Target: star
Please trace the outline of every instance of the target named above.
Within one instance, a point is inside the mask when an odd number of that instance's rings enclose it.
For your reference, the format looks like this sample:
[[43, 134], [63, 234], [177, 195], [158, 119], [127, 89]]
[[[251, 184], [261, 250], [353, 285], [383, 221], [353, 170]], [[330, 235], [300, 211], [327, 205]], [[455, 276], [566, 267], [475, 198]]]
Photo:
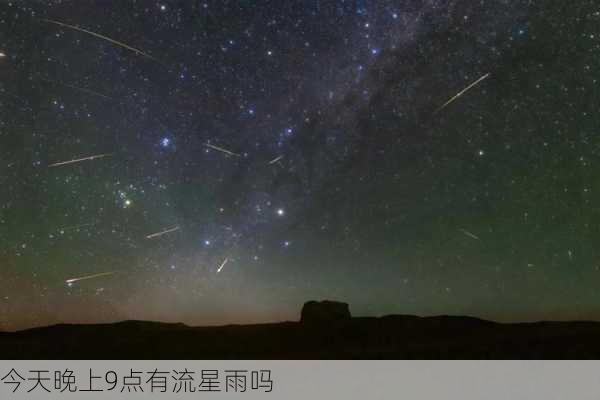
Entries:
[[167, 138], [169, 137], [165, 137], [161, 139], [160, 142], [161, 147], [166, 148], [171, 144], [171, 139]]

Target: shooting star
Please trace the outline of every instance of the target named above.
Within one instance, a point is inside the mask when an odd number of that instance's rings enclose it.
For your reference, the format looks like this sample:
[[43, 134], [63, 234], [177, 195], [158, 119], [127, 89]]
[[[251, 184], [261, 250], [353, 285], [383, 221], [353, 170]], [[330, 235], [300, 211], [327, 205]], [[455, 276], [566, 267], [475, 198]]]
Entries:
[[220, 273], [223, 268], [227, 263], [229, 260], [230, 259], [226, 258], [225, 259], [221, 264], [219, 268], [217, 269], [217, 273]]
[[58, 231], [63, 232], [81, 228], [95, 225], [95, 223], [84, 223], [86, 224], [82, 224], [64, 227], [59, 228]]
[[279, 161], [283, 158], [283, 155], [281, 155], [272, 160], [268, 163], [270, 165], [275, 163]]
[[65, 283], [70, 286], [74, 283], [79, 281], [97, 278], [100, 277], [112, 275], [118, 272], [116, 271], [110, 271], [112, 272], [107, 272], [90, 275], [85, 276], [81, 277], [72, 278], [65, 280]]
[[468, 91], [486, 79], [490, 76], [490, 73], [487, 73], [468, 86], [464, 89], [459, 92], [440, 107], [433, 114], [437, 114], [452, 103], [459, 98]]
[[76, 90], [92, 95], [100, 97], [111, 100], [115, 100], [113, 98], [98, 92], [92, 90], [72, 85], [67, 84], [62, 82], [56, 81], [51, 80], [43, 78], [40, 78], [41, 80], [49, 83], [63, 86]]
[[230, 151], [226, 149], [213, 145], [209, 143], [205, 143], [205, 146], [220, 152], [230, 155], [234, 156], [241, 157], [241, 155]]
[[113, 44], [131, 51], [139, 55], [141, 55], [161, 64], [161, 62], [152, 56], [138, 49], [128, 45], [122, 42], [117, 41], [106, 36], [81, 28], [77, 26], [68, 24], [54, 20], [48, 19], [41, 19], [42, 21], [64, 27], [76, 30], [93, 36], [107, 41]]
[[458, 229], [467, 236], [468, 236], [476, 240], [482, 240], [479, 237], [470, 232], [466, 230], [461, 228], [462, 229]]
[[107, 157], [112, 155], [112, 153], [106, 153], [104, 154], [100, 154], [87, 157], [80, 158], [67, 161], [59, 162], [48, 165], [49, 168], [54, 167], [65, 165], [82, 162], [83, 161], [92, 160], [100, 158]]
[[175, 227], [167, 229], [163, 231], [151, 234], [146, 236], [147, 239], [151, 239], [157, 237], [179, 230], [180, 228], [179, 226], [175, 226]]

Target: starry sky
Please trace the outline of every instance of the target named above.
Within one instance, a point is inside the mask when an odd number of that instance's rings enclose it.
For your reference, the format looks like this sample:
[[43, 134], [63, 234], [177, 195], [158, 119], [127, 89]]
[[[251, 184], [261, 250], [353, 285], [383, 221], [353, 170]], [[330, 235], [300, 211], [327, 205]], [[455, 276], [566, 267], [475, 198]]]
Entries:
[[600, 319], [600, 82], [600, 7], [594, 0], [482, 0], [318, 0], [0, 1], [0, 331], [65, 322], [85, 323], [137, 319], [171, 321], [200, 325], [296, 320], [303, 301], [326, 298], [348, 302], [354, 315], [413, 314], [460, 314], [505, 321], [552, 319]]

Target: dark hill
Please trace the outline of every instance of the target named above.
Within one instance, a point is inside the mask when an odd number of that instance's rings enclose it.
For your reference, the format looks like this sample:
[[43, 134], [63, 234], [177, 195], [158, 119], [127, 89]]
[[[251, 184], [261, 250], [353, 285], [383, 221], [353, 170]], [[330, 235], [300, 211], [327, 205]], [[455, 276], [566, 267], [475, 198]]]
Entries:
[[11, 333], [0, 333], [0, 353], [3, 359], [383, 359], [600, 359], [600, 322], [547, 322], [506, 324], [496, 323], [475, 318], [446, 316], [426, 317], [392, 315], [378, 318], [370, 317], [335, 319], [311, 323], [291, 322], [251, 325], [234, 325], [215, 327], [191, 327], [184, 325], [137, 321], [129, 321], [112, 324], [70, 325], [63, 324]]

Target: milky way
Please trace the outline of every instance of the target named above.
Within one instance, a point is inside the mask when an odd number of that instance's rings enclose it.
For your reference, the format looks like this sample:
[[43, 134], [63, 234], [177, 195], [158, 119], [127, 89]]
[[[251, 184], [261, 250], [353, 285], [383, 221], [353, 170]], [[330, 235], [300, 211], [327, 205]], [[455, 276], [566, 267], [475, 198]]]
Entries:
[[147, 319], [202, 324], [243, 323], [295, 319], [303, 301], [325, 298], [349, 302], [354, 314], [461, 314], [501, 320], [600, 318], [597, 283], [600, 279], [599, 139], [600, 8], [591, 1], [469, 1], [465, 0], [379, 1], [89, 1], [1, 2], [0, 12], [0, 329], [10, 330], [62, 322], [101, 322], [128, 319]]

